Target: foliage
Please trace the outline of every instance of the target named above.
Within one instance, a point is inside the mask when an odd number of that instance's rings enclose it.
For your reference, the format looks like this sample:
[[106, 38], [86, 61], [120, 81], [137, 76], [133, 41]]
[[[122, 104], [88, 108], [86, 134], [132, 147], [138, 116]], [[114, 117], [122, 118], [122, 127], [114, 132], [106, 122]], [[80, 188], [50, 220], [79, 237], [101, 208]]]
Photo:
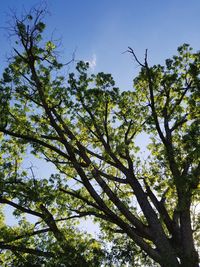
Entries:
[[[164, 267], [175, 266], [198, 267], [198, 256], [194, 246], [194, 237], [198, 236], [198, 219], [195, 213], [191, 222], [190, 208], [198, 202], [199, 179], [200, 167], [199, 161], [200, 141], [200, 111], [199, 107], [200, 93], [200, 52], [194, 53], [188, 44], [178, 47], [178, 55], [166, 60], [165, 66], [157, 65], [149, 67], [146, 53], [144, 63], [140, 62], [131, 48], [128, 50], [142, 69], [134, 82], [133, 90], [121, 91], [117, 88], [111, 75], [103, 73], [91, 74], [88, 63], [82, 61], [77, 64], [76, 71], [67, 77], [58, 73], [64, 73], [65, 65], [58, 61], [55, 44], [51, 41], [43, 43], [42, 36], [45, 25], [42, 21], [43, 11], [34, 10], [34, 14], [27, 16], [21, 20], [16, 19], [14, 30], [17, 39], [14, 57], [4, 72], [0, 85], [0, 98], [1, 162], [0, 203], [16, 208], [14, 214], [20, 218], [19, 226], [10, 227], [1, 222], [0, 248], [6, 253], [2, 253], [2, 261], [5, 266], [65, 266], [94, 266], [130, 263], [133, 266], [158, 264]], [[46, 179], [35, 177], [34, 173], [22, 170], [22, 160], [29, 150], [35, 156], [42, 157], [56, 166], [58, 173]], [[80, 217], [92, 216], [102, 230], [101, 241], [95, 240], [77, 230], [74, 224]], [[150, 154], [146, 160], [142, 159], [136, 138], [144, 133], [149, 136], [148, 150]], [[29, 223], [23, 214], [33, 214], [37, 219], [36, 223]], [[107, 259], [102, 242], [110, 242], [111, 249]]]

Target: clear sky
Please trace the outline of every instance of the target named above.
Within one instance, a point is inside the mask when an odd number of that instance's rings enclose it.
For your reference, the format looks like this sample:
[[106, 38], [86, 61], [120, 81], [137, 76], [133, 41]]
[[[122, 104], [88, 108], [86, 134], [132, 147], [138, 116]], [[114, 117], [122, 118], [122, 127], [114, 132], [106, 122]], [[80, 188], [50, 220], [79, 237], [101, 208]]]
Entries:
[[[94, 72], [102, 71], [112, 73], [118, 85], [124, 90], [131, 89], [132, 81], [134, 77], [139, 69], [136, 63], [134, 63], [130, 55], [123, 52], [127, 49], [128, 46], [132, 47], [140, 59], [143, 60], [145, 48], [148, 48], [149, 58], [150, 63], [158, 63], [162, 64], [164, 60], [175, 53], [178, 46], [184, 43], [189, 43], [196, 50], [200, 49], [200, 0], [93, 0], [45, 0], [50, 14], [46, 19], [47, 29], [45, 33], [45, 38], [48, 39], [53, 32], [54, 38], [61, 38], [62, 42], [60, 49], [62, 53], [62, 58], [65, 63], [71, 58], [72, 53], [76, 50], [76, 59], [88, 60], [92, 62]], [[4, 28], [9, 18], [10, 9], [16, 11], [19, 15], [23, 9], [28, 10], [36, 4], [40, 3], [39, 1], [29, 0], [0, 0], [0, 60], [1, 58], [0, 72], [6, 64], [6, 55], [11, 50], [10, 43], [6, 35], [6, 31]], [[38, 165], [43, 164], [37, 161]]]

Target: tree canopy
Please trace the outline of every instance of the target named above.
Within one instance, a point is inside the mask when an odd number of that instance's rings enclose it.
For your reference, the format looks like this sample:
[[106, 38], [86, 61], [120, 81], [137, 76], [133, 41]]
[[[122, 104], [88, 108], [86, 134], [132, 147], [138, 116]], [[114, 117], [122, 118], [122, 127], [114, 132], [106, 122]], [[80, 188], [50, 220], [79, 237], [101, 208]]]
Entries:
[[[116, 87], [112, 75], [103, 73], [92, 74], [88, 62], [78, 61], [75, 72], [67, 74], [66, 65], [60, 61], [56, 51], [56, 44], [52, 41], [46, 41], [42, 38], [45, 27], [43, 20], [44, 10], [32, 10], [31, 15], [27, 15], [20, 19], [15, 17], [15, 23], [11, 32], [16, 41], [13, 56], [8, 66], [4, 71], [0, 83], [0, 130], [1, 134], [0, 191], [0, 203], [14, 208], [14, 214], [19, 220], [19, 225], [8, 226], [3, 218], [3, 208], [0, 224], [0, 245], [2, 266], [122, 266], [128, 263], [132, 266], [199, 267], [197, 248], [199, 242], [198, 235], [199, 219], [195, 205], [199, 202], [200, 149], [200, 52], [194, 52], [187, 43], [179, 47], [177, 55], [167, 60], [164, 65], [149, 66], [146, 50], [144, 62], [139, 60], [131, 47], [128, 51], [140, 68], [139, 74], [133, 81], [133, 87], [127, 92]], [[55, 165], [58, 173], [45, 178], [38, 177], [23, 168], [23, 159], [28, 152]], [[94, 222], [98, 223], [101, 234], [97, 240], [79, 230], [76, 226], [78, 219], [88, 217], [93, 218]], [[136, 140], [141, 136], [148, 138], [147, 157], [142, 156]], [[36, 217], [36, 222], [27, 221], [26, 214], [30, 214]]]

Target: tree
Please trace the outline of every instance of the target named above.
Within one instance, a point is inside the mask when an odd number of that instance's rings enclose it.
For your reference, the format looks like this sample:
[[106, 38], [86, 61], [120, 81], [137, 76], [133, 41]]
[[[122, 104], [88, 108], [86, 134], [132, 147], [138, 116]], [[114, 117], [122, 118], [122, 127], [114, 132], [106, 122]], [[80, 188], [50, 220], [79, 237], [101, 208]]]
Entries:
[[[15, 53], [9, 65], [4, 71], [0, 86], [0, 104], [1, 110], [0, 130], [2, 134], [1, 185], [0, 203], [15, 207], [15, 215], [31, 214], [38, 218], [37, 224], [31, 224], [23, 217], [19, 226], [11, 228], [2, 223], [0, 249], [7, 251], [3, 255], [5, 261], [9, 262], [11, 257], [15, 259], [15, 266], [36, 261], [35, 265], [49, 264], [65, 264], [65, 266], [100, 266], [104, 257], [104, 264], [114, 264], [112, 256], [122, 265], [127, 261], [133, 266], [151, 264], [167, 267], [197, 267], [199, 262], [195, 246], [198, 242], [198, 216], [192, 212], [192, 207], [199, 201], [198, 190], [200, 167], [199, 159], [200, 141], [200, 111], [199, 107], [200, 91], [200, 53], [192, 51], [189, 45], [185, 44], [178, 48], [178, 55], [166, 60], [165, 66], [157, 65], [149, 66], [146, 52], [143, 64], [130, 47], [128, 51], [141, 68], [131, 91], [119, 91], [111, 75], [103, 73], [90, 74], [89, 64], [82, 61], [77, 64], [76, 71], [66, 78], [64, 72], [65, 64], [59, 62], [56, 52], [56, 46], [52, 41], [42, 42], [42, 34], [45, 27], [43, 21], [43, 10], [32, 10], [32, 15], [26, 15], [21, 19], [15, 18], [15, 25], [12, 29], [17, 39]], [[20, 168], [20, 163], [27, 151], [44, 158], [55, 165], [59, 172], [48, 179], [38, 179]], [[102, 239], [111, 242], [111, 253], [107, 259], [99, 241], [93, 239], [76, 231], [72, 219], [92, 216], [101, 229]], [[142, 134], [148, 136], [149, 143], [148, 147], [149, 155], [144, 161], [135, 140]]]

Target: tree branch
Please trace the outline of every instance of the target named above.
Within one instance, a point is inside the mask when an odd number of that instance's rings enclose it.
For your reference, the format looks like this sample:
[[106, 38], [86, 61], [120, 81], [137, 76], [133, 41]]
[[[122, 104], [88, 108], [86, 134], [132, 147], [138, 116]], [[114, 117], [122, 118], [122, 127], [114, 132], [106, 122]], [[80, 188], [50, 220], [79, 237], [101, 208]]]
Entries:
[[38, 217], [43, 218], [43, 214], [36, 211], [34, 211], [30, 209], [23, 207], [22, 206], [15, 203], [11, 201], [1, 197], [0, 199], [0, 203], [5, 204], [7, 204], [25, 213], [27, 213]]
[[16, 252], [26, 253], [38, 256], [46, 257], [50, 258], [48, 257], [55, 257], [55, 254], [51, 252], [45, 252], [37, 249], [27, 248], [27, 247], [11, 245], [7, 244], [2, 244], [0, 241], [0, 249], [5, 250], [12, 250], [10, 251], [14, 252], [18, 251]]

